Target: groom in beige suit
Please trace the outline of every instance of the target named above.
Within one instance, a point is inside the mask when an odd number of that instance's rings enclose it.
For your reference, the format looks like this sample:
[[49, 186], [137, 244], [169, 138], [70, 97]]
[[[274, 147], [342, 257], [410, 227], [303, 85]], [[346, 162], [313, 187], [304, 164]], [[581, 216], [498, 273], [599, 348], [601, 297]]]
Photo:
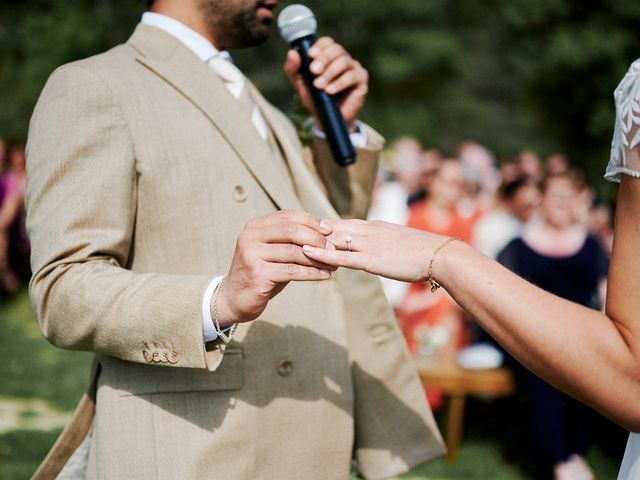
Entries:
[[[106, 479], [347, 479], [353, 462], [364, 479], [390, 478], [444, 451], [413, 366], [377, 280], [359, 272], [331, 271], [306, 259], [301, 250], [302, 244], [325, 245], [327, 228], [319, 219], [365, 215], [383, 141], [375, 131], [355, 121], [367, 91], [367, 72], [330, 38], [320, 39], [313, 52], [317, 87], [342, 95], [342, 111], [359, 146], [357, 164], [345, 170], [335, 166], [320, 130], [306, 156], [291, 123], [262, 97], [230, 61], [225, 49], [254, 45], [265, 39], [276, 2], [248, 0], [156, 0], [128, 42], [107, 52], [57, 69], [46, 84], [31, 121], [28, 146], [28, 228], [33, 247], [31, 295], [41, 328], [49, 340], [60, 347], [92, 351], [96, 354], [93, 384], [70, 423], [36, 474], [37, 478], [68, 478], [78, 475]], [[311, 103], [296, 73], [300, 58], [290, 51], [285, 68], [306, 105]]]

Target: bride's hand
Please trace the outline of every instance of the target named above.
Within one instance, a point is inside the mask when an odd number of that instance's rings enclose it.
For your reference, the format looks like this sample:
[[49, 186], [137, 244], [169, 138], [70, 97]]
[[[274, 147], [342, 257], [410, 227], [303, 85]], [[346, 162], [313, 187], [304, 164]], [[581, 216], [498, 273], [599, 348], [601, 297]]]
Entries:
[[[303, 252], [311, 259], [331, 265], [363, 270], [371, 273], [398, 280], [410, 282], [423, 281], [427, 280], [429, 263], [435, 249], [445, 241], [446, 237], [407, 227], [380, 221], [344, 220], [327, 221], [332, 224], [333, 230], [328, 239], [338, 250], [328, 250], [304, 245]], [[434, 278], [438, 278], [436, 274], [434, 265]]]

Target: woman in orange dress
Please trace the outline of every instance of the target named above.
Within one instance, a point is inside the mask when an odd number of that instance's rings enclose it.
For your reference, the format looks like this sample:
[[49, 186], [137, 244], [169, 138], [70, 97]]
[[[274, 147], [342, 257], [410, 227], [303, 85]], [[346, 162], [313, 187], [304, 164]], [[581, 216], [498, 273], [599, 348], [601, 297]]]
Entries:
[[[445, 357], [454, 358], [457, 350], [468, 343], [468, 335], [462, 311], [448, 294], [443, 289], [432, 295], [428, 290], [429, 284], [423, 282], [411, 284], [403, 300], [397, 310], [397, 318], [412, 355], [429, 357], [435, 360]], [[457, 211], [457, 205], [463, 195], [464, 177], [462, 167], [457, 159], [445, 159], [441, 164], [430, 182], [428, 198], [413, 205], [410, 209], [408, 226], [414, 228], [459, 238], [465, 241], [471, 241], [473, 221], [462, 217]], [[439, 393], [428, 390], [427, 394], [433, 407], [438, 406], [441, 401]]]

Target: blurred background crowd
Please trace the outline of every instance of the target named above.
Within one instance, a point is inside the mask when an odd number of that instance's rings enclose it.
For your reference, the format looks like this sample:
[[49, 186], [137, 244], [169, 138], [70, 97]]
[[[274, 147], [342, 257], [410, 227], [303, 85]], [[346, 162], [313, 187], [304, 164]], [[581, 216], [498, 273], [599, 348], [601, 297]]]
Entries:
[[[450, 156], [436, 149], [425, 147], [414, 137], [402, 137], [387, 152], [386, 162], [380, 170], [369, 219], [390, 221], [460, 239], [470, 244], [545, 290], [592, 308], [601, 309], [604, 305], [608, 264], [612, 245], [612, 214], [610, 206], [597, 200], [594, 190], [585, 182], [585, 174], [562, 153], [552, 153], [542, 160], [534, 151], [523, 151], [499, 163], [488, 148], [472, 140], [463, 141]], [[382, 279], [386, 295], [395, 309], [398, 322], [411, 352], [424, 363], [452, 365], [456, 363], [471, 369], [495, 368], [502, 364], [502, 357], [515, 373], [518, 393], [529, 415], [521, 415], [522, 425], [528, 424], [532, 440], [528, 445], [539, 466], [540, 478], [571, 479], [594, 478], [584, 457], [589, 445], [595, 413], [561, 393], [523, 368], [472, 322], [443, 289], [432, 292], [426, 282], [410, 284]], [[431, 405], [436, 411], [444, 405], [442, 392], [427, 385], [426, 392]], [[489, 283], [490, 279], [478, 277], [477, 282]], [[487, 355], [494, 353], [487, 363]]]
[[[614, 116], [612, 92], [632, 61], [640, 55], [640, 3], [621, 0], [578, 1], [574, 0], [420, 0], [328, 2], [307, 0], [319, 20], [320, 32], [337, 38], [371, 72], [370, 92], [362, 118], [389, 139], [369, 217], [458, 237], [543, 288], [594, 308], [602, 308], [612, 231], [615, 192], [601, 179], [609, 152]], [[106, 50], [128, 38], [145, 8], [145, 0], [25, 0], [20, 2], [0, 0], [0, 297], [0, 478], [26, 478], [48, 450], [87, 383], [90, 360], [89, 354], [56, 350], [42, 339], [31, 311], [25, 286], [29, 278], [28, 243], [24, 227], [25, 144], [30, 116], [47, 77], [59, 65]], [[413, 356], [421, 360], [455, 362], [470, 346], [491, 345], [517, 377], [517, 398], [488, 403], [483, 399], [470, 401], [460, 457], [455, 467], [436, 461], [406, 478], [495, 479], [545, 478], [557, 463], [576, 457], [573, 479], [588, 478], [586, 461], [600, 478], [614, 478], [624, 445], [625, 433], [520, 369], [507, 353], [496, 348], [442, 289], [433, 295], [424, 284], [407, 285], [384, 280], [384, 287]], [[304, 138], [308, 127], [281, 69], [286, 47], [275, 34], [257, 50], [231, 52], [238, 65], [271, 101], [292, 116]], [[436, 413], [445, 411], [444, 392], [428, 388], [428, 398]]]
[[[463, 141], [451, 156], [435, 148], [426, 148], [414, 137], [402, 137], [389, 149], [380, 171], [369, 216], [369, 220], [383, 220], [458, 238], [472, 245], [490, 257], [501, 260], [511, 252], [512, 240], [524, 237], [545, 256], [560, 258], [575, 255], [588, 237], [596, 240], [597, 251], [583, 260], [591, 262], [602, 257], [599, 280], [603, 280], [612, 243], [612, 216], [611, 205], [598, 200], [592, 187], [585, 182], [584, 172], [570, 162], [564, 154], [554, 153], [542, 159], [534, 151], [522, 151], [500, 163], [488, 148], [472, 140]], [[451, 343], [458, 347], [468, 344], [472, 339], [470, 327], [462, 322], [462, 313], [444, 293], [424, 295], [426, 287], [384, 280], [386, 296], [395, 308], [412, 352], [418, 354], [429, 342], [420, 329], [414, 331], [414, 316], [420, 312], [430, 312], [429, 317], [417, 323], [438, 324], [437, 318], [460, 317], [449, 326]], [[604, 290], [600, 287], [589, 305], [599, 309], [602, 305]]]

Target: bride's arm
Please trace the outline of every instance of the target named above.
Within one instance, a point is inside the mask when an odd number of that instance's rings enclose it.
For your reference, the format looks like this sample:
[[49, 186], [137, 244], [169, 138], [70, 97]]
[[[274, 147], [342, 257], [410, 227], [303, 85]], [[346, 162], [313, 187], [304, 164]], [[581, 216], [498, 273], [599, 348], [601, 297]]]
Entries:
[[618, 198], [615, 239], [609, 274], [606, 315], [559, 298], [533, 286], [462, 244], [451, 245], [451, 249], [440, 252], [442, 256], [434, 266], [436, 276], [459, 303], [508, 350], [532, 371], [559, 388], [591, 405], [631, 431], [640, 431], [640, 296], [637, 289], [640, 284], [640, 207], [640, 181], [624, 175]]
[[[629, 430], [640, 431], [640, 296], [636, 290], [640, 282], [640, 180], [624, 176], [619, 194], [614, 246], [610, 268], [606, 314], [575, 304], [537, 288], [462, 242], [452, 242], [437, 254], [433, 268], [433, 276], [483, 327], [528, 368], [557, 387], [589, 404]], [[346, 248], [344, 240], [348, 234], [352, 235], [352, 252], [304, 249], [312, 258], [331, 264], [355, 268], [407, 281], [426, 280], [429, 259], [434, 250], [444, 241], [443, 237], [390, 224], [353, 221], [336, 221], [331, 239], [338, 248]]]

